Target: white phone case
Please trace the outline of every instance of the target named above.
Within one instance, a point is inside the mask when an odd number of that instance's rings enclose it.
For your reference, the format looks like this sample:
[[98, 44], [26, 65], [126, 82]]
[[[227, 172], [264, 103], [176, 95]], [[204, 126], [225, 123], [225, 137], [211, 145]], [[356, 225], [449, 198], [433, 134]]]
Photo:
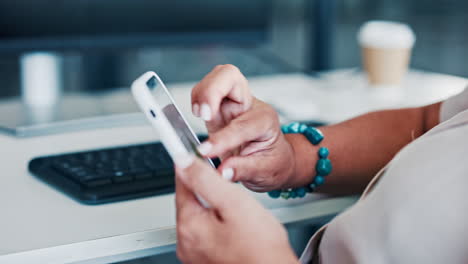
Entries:
[[[196, 135], [195, 134], [178, 108], [169, 92], [164, 84], [156, 73], [151, 71], [145, 73], [133, 82], [131, 88], [133, 96], [140, 108], [147, 118], [152, 126], [159, 132], [160, 138], [162, 143], [175, 163], [177, 163], [177, 157], [187, 155], [191, 153], [185, 146], [163, 111], [162, 106], [158, 103], [157, 98], [154, 97], [147, 85], [147, 83], [151, 78], [155, 77], [161, 87], [167, 95], [172, 103], [175, 107], [190, 131], [196, 139]], [[197, 195], [198, 199], [203, 206], [208, 208], [209, 206], [207, 202]], [[199, 144], [198, 139], [197, 142]]]

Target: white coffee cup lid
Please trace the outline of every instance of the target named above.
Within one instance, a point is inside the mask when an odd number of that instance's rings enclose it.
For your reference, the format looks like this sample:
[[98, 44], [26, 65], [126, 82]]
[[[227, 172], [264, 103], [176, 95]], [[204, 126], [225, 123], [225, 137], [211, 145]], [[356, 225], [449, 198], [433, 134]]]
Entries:
[[370, 47], [379, 48], [412, 48], [416, 40], [415, 35], [411, 28], [406, 24], [396, 22], [388, 21], [370, 21], [361, 26], [358, 35], [358, 40], [361, 45]]

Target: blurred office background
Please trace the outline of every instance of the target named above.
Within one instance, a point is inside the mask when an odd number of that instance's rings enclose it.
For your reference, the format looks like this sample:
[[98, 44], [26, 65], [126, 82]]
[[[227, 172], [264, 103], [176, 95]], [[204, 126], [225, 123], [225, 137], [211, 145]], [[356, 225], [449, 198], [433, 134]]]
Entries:
[[[246, 75], [252, 76], [285, 72], [314, 70], [314, 47], [315, 41], [313, 10], [316, 6], [311, 1], [299, 0], [288, 1], [272, 0], [272, 8], [264, 12], [272, 12], [268, 16], [268, 35], [265, 41], [254, 43], [225, 42], [221, 43], [194, 45], [187, 43], [174, 44], [124, 48], [111, 46], [105, 49], [67, 49], [60, 52], [64, 59], [64, 86], [65, 91], [88, 90], [101, 90], [113, 87], [125, 87], [144, 70], [157, 70], [167, 82], [193, 81], [201, 79], [214, 65], [221, 63], [232, 63], [238, 65]], [[330, 22], [335, 24], [331, 28], [330, 60], [328, 64], [331, 68], [360, 67], [360, 56], [356, 38], [357, 30], [362, 23], [371, 19], [387, 19], [410, 23], [417, 35], [417, 42], [414, 50], [412, 66], [419, 69], [464, 76], [468, 76], [464, 62], [468, 60], [468, 38], [464, 31], [464, 26], [468, 11], [468, 3], [463, 1], [449, 0], [441, 2], [426, 0], [411, 1], [397, 0], [337, 0]], [[18, 52], [0, 52], [0, 78], [2, 85], [0, 92], [1, 97], [18, 95], [20, 90], [20, 69]], [[184, 20], [183, 16], [197, 17], [202, 14], [193, 9], [193, 12], [185, 12], [179, 17], [169, 17], [164, 19]], [[241, 11], [236, 19], [243, 20]], [[244, 1], [247, 10], [250, 1]], [[0, 9], [0, 13], [9, 11]], [[219, 5], [223, 4], [219, 1], [215, 1]], [[110, 5], [116, 5], [114, 0]], [[105, 74], [105, 78], [99, 77]]]
[[[415, 1], [397, 0], [263, 0], [235, 0], [243, 7], [226, 12], [225, 6], [235, 1], [204, 0], [198, 2], [207, 5], [213, 5], [210, 15], [217, 14], [216, 8], [225, 11], [218, 16], [230, 15], [229, 20], [218, 19], [227, 24], [211, 25], [218, 29], [227, 30], [241, 21], [257, 18], [258, 22], [250, 21], [261, 34], [227, 37], [220, 41], [199, 41], [188, 42], [181, 39], [179, 44], [173, 39], [168, 43], [142, 42], [142, 45], [114, 46], [108, 41], [105, 48], [63, 48], [51, 49], [63, 58], [63, 89], [67, 92], [102, 92], [118, 87], [128, 87], [132, 80], [148, 69], [157, 71], [167, 83], [198, 81], [217, 64], [231, 63], [237, 65], [248, 77], [291, 72], [307, 72], [312, 74], [317, 70], [328, 70], [338, 68], [360, 67], [360, 55], [356, 37], [359, 27], [366, 21], [374, 19], [396, 20], [410, 24], [418, 36], [411, 63], [413, 68], [468, 77], [465, 63], [468, 59], [468, 36], [465, 32], [465, 23], [468, 16], [468, 2], [453, 0], [438, 1], [422, 0]], [[0, 35], [0, 98], [19, 97], [21, 90], [20, 56], [27, 50], [2, 50], [2, 39], [9, 34], [15, 34], [15, 28], [5, 30], [9, 22], [9, 8], [14, 4], [28, 6], [27, 1], [7, 0], [0, 4]], [[171, 15], [161, 18], [152, 17], [150, 12], [146, 12], [148, 24], [155, 18], [173, 25], [177, 32], [193, 26], [190, 22], [199, 18], [206, 19], [205, 13], [196, 8], [181, 8], [180, 1], [152, 1], [152, 7], [162, 2]], [[294, 249], [299, 253], [313, 229], [289, 228]], [[161, 257], [157, 263], [170, 263], [176, 259], [172, 253]], [[100, 1], [107, 4], [111, 12], [123, 7], [118, 6], [119, 1]], [[35, 12], [60, 12], [61, 5], [54, 10], [36, 7]], [[257, 7], [253, 14], [246, 11], [251, 5]], [[37, 33], [40, 37], [41, 21], [37, 21]], [[140, 263], [154, 263], [154, 259], [146, 259]], [[315, 23], [322, 23], [323, 28], [317, 28]], [[26, 15], [17, 19], [29, 19]], [[257, 9], [265, 4], [266, 9]], [[133, 17], [127, 17], [130, 24]], [[55, 1], [35, 1], [39, 3]], [[27, 47], [28, 52], [35, 47]], [[321, 35], [326, 41], [318, 39]], [[68, 1], [59, 3], [73, 4]], [[315, 16], [324, 16], [320, 20]]]

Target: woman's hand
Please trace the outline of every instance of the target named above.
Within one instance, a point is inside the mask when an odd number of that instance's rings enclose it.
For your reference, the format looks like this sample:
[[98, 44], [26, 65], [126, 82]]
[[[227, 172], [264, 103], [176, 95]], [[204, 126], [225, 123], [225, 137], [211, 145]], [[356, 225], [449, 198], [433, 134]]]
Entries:
[[209, 139], [200, 146], [199, 150], [202, 155], [209, 157], [219, 157], [223, 160], [219, 168], [224, 178], [242, 182], [246, 187], [255, 191], [268, 191], [286, 186], [295, 173], [295, 164], [294, 149], [281, 132], [277, 114], [272, 107], [252, 96], [249, 89], [247, 80], [235, 66], [229, 65], [219, 65], [195, 86], [192, 92], [192, 103], [194, 115], [201, 117], [205, 120], [209, 135]]
[[[189, 155], [188, 160], [182, 167], [189, 166], [184, 169], [176, 166], [177, 243], [177, 254], [180, 260], [185, 263], [201, 263], [205, 264], [214, 263], [297, 263], [297, 259], [290, 247], [285, 230], [281, 224], [254, 199], [238, 186], [221, 178], [217, 172], [203, 161]], [[195, 193], [203, 198], [211, 207], [207, 209], [201, 206], [194, 194]]]

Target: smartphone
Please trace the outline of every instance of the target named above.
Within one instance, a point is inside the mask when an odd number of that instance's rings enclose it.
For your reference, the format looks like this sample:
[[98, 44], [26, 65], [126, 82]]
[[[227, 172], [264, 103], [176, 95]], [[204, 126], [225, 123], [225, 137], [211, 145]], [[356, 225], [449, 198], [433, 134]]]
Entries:
[[[203, 158], [198, 152], [197, 148], [200, 143], [196, 135], [193, 130], [189, 125], [176, 104], [168, 90], [160, 78], [155, 72], [150, 71], [145, 73], [134, 81], [131, 87], [133, 96], [140, 108], [147, 118], [150, 123], [157, 131], [164, 146], [174, 162], [177, 163], [176, 159], [182, 155], [192, 154], [197, 156]], [[204, 200], [197, 196], [203, 206], [210, 207]], [[211, 159], [204, 158], [213, 168], [215, 167]]]

